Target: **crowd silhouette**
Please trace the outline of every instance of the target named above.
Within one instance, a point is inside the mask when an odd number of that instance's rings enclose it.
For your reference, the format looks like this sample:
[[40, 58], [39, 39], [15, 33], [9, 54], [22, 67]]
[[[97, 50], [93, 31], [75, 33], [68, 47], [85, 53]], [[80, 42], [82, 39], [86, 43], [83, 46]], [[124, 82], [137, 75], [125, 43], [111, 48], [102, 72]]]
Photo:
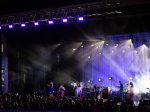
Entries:
[[0, 97], [0, 111], [23, 111], [60, 111], [79, 112], [148, 112], [150, 111], [145, 109], [148, 109], [144, 107], [145, 105], [144, 101], [141, 100], [139, 106], [134, 106], [133, 103], [127, 102], [129, 101], [119, 102], [120, 101], [116, 98], [112, 99], [98, 99], [98, 98], [93, 96], [89, 97], [81, 97], [69, 96], [65, 96], [63, 97], [59, 96], [39, 95], [35, 93], [31, 95], [31, 94], [24, 95], [16, 94], [12, 94], [9, 93], [5, 94], [1, 94]]

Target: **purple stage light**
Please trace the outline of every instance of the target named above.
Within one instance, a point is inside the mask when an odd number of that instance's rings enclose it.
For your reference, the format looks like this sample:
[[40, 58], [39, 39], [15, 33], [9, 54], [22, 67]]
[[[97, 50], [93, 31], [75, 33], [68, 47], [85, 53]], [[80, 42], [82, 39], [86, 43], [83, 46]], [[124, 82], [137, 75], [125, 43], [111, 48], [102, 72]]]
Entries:
[[88, 80], [88, 83], [91, 83], [91, 80]]
[[40, 24], [38, 22], [34, 22], [34, 25], [37, 26]]
[[9, 25], [10, 30], [12, 27], [13, 29], [13, 25]]
[[48, 21], [49, 24], [53, 24], [54, 22], [51, 20]]
[[23, 23], [22, 22], [21, 27], [25, 27], [27, 25]]
[[112, 77], [109, 77], [109, 80], [112, 80]]
[[68, 22], [67, 18], [65, 18], [62, 20], [64, 23]]
[[82, 17], [78, 17], [79, 22], [80, 21], [83, 21], [85, 19]]
[[99, 77], [98, 81], [102, 81], [101, 77], [100, 79]]
[[0, 31], [2, 29], [1, 25], [0, 27]]

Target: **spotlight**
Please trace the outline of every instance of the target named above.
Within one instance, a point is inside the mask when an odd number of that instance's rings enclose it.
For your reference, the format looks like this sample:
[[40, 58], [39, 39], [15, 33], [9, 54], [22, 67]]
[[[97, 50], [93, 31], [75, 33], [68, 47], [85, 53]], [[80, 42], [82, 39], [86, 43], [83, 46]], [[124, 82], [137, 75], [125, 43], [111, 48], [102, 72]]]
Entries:
[[63, 23], [67, 23], [68, 22], [67, 18], [63, 18], [65, 19], [62, 19]]
[[92, 57], [88, 56], [88, 60], [89, 59]]
[[99, 52], [100, 55], [103, 53]]
[[91, 80], [88, 80], [88, 83], [91, 83]]
[[73, 47], [72, 51], [76, 51], [75, 47], [74, 49]]
[[99, 78], [98, 81], [101, 82], [102, 80], [102, 78]]
[[25, 27], [26, 26], [23, 22], [21, 25], [21, 27]]
[[48, 21], [49, 24], [53, 24], [54, 22], [51, 20]]
[[128, 79], [133, 80], [133, 78], [131, 77]]
[[0, 31], [2, 29], [1, 25], [0, 27]]
[[132, 42], [132, 39], [129, 39], [129, 42]]
[[39, 22], [34, 22], [34, 25], [37, 26], [39, 25]]
[[62, 45], [60, 44], [59, 42], [58, 46]]
[[145, 43], [144, 45], [143, 43], [142, 47], [146, 47]]
[[13, 29], [13, 25], [12, 25], [7, 26], [11, 29], [12, 27]]
[[106, 45], [108, 46], [110, 44], [107, 43]]
[[82, 17], [78, 17], [79, 22], [80, 21], [83, 21], [85, 19]]
[[109, 77], [109, 80], [112, 80], [112, 77]]
[[83, 48], [83, 44], [81, 47]]

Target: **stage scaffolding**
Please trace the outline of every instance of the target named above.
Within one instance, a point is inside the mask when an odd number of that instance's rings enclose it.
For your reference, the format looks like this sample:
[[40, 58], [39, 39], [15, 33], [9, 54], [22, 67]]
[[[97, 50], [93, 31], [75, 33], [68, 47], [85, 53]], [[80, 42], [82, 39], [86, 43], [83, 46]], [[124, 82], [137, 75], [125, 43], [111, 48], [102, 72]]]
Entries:
[[[55, 8], [51, 8], [39, 10], [36, 10], [25, 12], [11, 14], [0, 16], [0, 26], [6, 26], [10, 24], [16, 25], [14, 24], [28, 23], [36, 21], [42, 22], [50, 20], [48, 19], [59, 20], [63, 18], [61, 17], [66, 17], [69, 19], [75, 20], [77, 16], [83, 16], [88, 18], [93, 17], [101, 17], [109, 15], [125, 15], [131, 13], [133, 13], [134, 9], [129, 11], [126, 9], [131, 6], [139, 6], [139, 4], [147, 5], [147, 2], [142, 2], [128, 1], [128, 2], [117, 0], [101, 0], [98, 2], [93, 2], [82, 4], [75, 5], [63, 7]], [[144, 12], [140, 11], [135, 13], [146, 14], [150, 12], [147, 10], [147, 12], [142, 13]], [[144, 11], [147, 9], [149, 8], [146, 8]]]

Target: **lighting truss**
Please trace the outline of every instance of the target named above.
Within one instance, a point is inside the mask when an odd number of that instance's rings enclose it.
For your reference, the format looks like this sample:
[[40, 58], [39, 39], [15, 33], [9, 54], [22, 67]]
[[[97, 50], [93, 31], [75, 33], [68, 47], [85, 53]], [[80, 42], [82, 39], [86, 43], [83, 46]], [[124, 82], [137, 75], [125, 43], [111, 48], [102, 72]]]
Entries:
[[[51, 24], [53, 24], [55, 20], [56, 21], [62, 21], [63, 18], [67, 18], [69, 22], [72, 21], [78, 21], [79, 17], [81, 16], [85, 18], [97, 17], [105, 15], [105, 17], [108, 15], [121, 15], [126, 14], [125, 10], [123, 10], [124, 8], [128, 6], [135, 5], [135, 4], [134, 2], [132, 2], [128, 3], [124, 1], [120, 2], [120, 0], [102, 0], [98, 2], [90, 2], [85, 4], [81, 4], [69, 6], [56, 8], [51, 8], [40, 10], [35, 10], [27, 12], [18, 13], [6, 15], [0, 16], [0, 28], [2, 29], [3, 26], [6, 26], [19, 24], [19, 27], [21, 23], [27, 24], [29, 23], [33, 23], [33, 25], [35, 21], [41, 22], [45, 22]], [[49, 22], [49, 20], [53, 21], [53, 22]], [[140, 3], [136, 3], [137, 4], [141, 4]]]
[[[43, 21], [48, 21], [49, 19], [54, 20], [60, 20], [64, 17], [67, 17], [69, 19], [75, 20], [77, 19], [78, 21], [78, 17], [76, 16], [90, 17], [103, 15], [102, 14], [105, 12], [101, 9], [104, 9], [105, 6], [103, 1], [99, 2], [94, 2], [90, 3], [82, 4], [71, 6], [56, 8], [52, 8], [40, 10], [36, 10], [32, 11], [19, 13], [6, 15], [0, 17], [0, 26], [5, 26], [11, 24], [16, 25], [14, 24], [19, 24], [24, 23], [24, 24], [36, 21], [42, 22]], [[117, 2], [113, 2], [111, 5], [106, 7], [107, 8], [117, 7], [119, 3]]]

